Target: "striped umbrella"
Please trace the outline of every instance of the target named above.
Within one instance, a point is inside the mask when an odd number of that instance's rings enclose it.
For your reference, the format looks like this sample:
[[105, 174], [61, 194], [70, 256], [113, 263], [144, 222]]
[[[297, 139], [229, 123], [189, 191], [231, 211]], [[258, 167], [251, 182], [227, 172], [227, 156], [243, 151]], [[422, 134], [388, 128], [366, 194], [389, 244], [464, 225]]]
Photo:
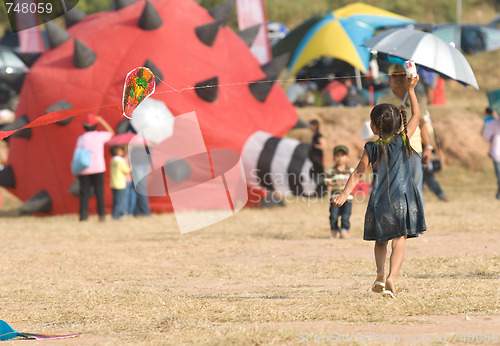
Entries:
[[290, 52], [292, 57], [289, 63], [289, 73], [294, 74], [308, 63], [322, 56], [327, 56], [342, 60], [364, 72], [368, 69], [370, 51], [361, 44], [373, 36], [375, 30], [380, 28], [398, 26], [414, 23], [413, 20], [376, 7], [361, 3], [354, 3], [338, 9], [332, 12], [322, 12], [312, 17], [293, 30], [283, 39], [273, 47], [273, 57]]

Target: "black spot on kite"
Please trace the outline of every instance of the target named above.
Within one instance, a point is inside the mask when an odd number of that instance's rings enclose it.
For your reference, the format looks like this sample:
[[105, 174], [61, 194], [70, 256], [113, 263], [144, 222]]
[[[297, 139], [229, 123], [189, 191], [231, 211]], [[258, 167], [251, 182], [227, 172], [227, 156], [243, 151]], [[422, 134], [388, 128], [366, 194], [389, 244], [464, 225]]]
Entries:
[[88, 47], [81, 41], [75, 38], [74, 52], [73, 59], [73, 63], [74, 67], [83, 69], [91, 66], [95, 62], [97, 57], [95, 52]]
[[69, 33], [59, 26], [51, 21], [50, 21], [46, 23], [45, 22], [46, 31], [49, 43], [50, 48], [53, 49], [59, 46], [63, 43], [67, 41], [70, 37]]
[[147, 0], [138, 24], [141, 29], [149, 31], [157, 29], [164, 23], [161, 18], [157, 11], [151, 3]]
[[[18, 129], [23, 127], [29, 123], [29, 118], [25, 115], [21, 115], [23, 116], [19, 117], [11, 123], [5, 126], [2, 130], [5, 131], [9, 131]], [[32, 132], [30, 128], [26, 129], [20, 130], [12, 134], [10, 137], [15, 137], [25, 139], [30, 139], [32, 134]]]
[[52, 202], [50, 196], [46, 190], [41, 190], [35, 195], [29, 199], [20, 207], [20, 211], [22, 214], [41, 213], [50, 213], [52, 210]]
[[219, 30], [219, 26], [222, 24], [218, 21], [215, 21], [215, 22], [199, 26], [195, 28], [195, 32], [200, 41], [206, 45], [210, 47], [213, 46]]
[[15, 183], [15, 176], [11, 166], [4, 166], [4, 167], [0, 172], [0, 186], [2, 186], [6, 188], [15, 188], [16, 184]]
[[218, 95], [218, 77], [215, 77], [210, 79], [197, 83], [195, 87], [196, 94], [197, 94], [199, 98], [207, 102], [213, 102], [217, 99]]

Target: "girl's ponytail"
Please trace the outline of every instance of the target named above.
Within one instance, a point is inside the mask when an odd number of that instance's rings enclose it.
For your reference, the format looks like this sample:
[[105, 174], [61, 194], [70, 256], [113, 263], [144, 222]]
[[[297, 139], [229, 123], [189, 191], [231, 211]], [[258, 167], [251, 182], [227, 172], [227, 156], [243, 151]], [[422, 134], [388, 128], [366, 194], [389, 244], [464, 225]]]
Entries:
[[408, 154], [410, 158], [413, 154], [417, 154], [418, 155], [415, 150], [411, 147], [410, 142], [410, 138], [408, 137], [407, 128], [407, 113], [404, 109], [400, 109], [400, 111], [402, 119], [404, 131], [405, 141], [405, 147]]
[[383, 121], [385, 117], [384, 114], [381, 114], [377, 128], [379, 133], [378, 146], [379, 149], [378, 152], [377, 160], [372, 165], [373, 168], [376, 168], [380, 162], [382, 158], [382, 157], [386, 157], [386, 153], [385, 146], [382, 136], [383, 126]]

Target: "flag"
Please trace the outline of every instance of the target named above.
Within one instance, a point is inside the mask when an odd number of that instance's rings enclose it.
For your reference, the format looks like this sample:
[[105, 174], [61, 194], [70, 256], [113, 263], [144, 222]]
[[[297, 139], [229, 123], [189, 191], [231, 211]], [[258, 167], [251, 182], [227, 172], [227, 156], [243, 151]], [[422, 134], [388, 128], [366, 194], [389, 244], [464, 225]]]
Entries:
[[238, 21], [239, 30], [243, 30], [261, 23], [261, 26], [259, 32], [254, 42], [250, 48], [254, 56], [258, 59], [261, 64], [264, 64], [272, 60], [270, 44], [267, 32], [267, 20], [264, 3], [264, 0], [236, 0]]
[[[40, 30], [36, 11], [32, 12], [28, 11], [24, 13], [20, 11], [16, 13], [16, 19], [18, 31], [19, 45], [19, 52], [43, 52], [44, 46]], [[35, 0], [15, 0], [14, 2], [22, 7], [22, 4], [27, 4], [29, 9], [32, 3], [36, 9], [37, 3]]]

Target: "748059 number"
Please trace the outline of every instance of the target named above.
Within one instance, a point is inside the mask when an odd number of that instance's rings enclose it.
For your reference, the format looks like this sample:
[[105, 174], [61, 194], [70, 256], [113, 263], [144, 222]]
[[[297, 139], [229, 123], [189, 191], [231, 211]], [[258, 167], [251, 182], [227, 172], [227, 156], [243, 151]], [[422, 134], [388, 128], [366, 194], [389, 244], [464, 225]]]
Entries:
[[27, 13], [35, 14], [52, 13], [53, 7], [50, 2], [45, 3], [37, 3], [39, 4], [33, 3], [20, 3], [6, 2], [5, 5], [6, 5], [7, 13], [10, 14], [13, 12], [18, 13], [29, 14]]

